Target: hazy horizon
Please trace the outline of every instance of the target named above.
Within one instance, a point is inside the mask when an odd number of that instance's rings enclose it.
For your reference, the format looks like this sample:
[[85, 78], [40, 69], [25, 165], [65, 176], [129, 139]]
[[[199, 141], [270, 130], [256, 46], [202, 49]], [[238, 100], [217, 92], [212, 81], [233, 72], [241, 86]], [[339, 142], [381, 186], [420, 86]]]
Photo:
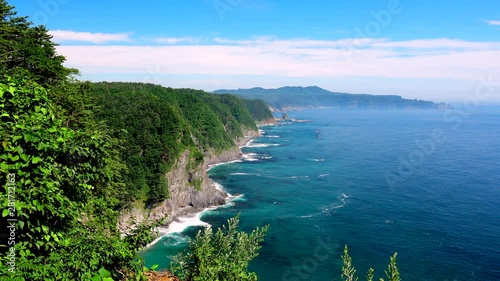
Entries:
[[82, 79], [94, 81], [115, 81], [148, 82], [176, 88], [192, 88], [210, 91], [223, 88], [229, 89], [258, 87], [271, 88], [314, 85], [335, 92], [399, 95], [405, 98], [457, 103], [465, 102], [475, 95], [483, 80], [488, 81], [489, 96], [480, 99], [480, 104], [500, 103], [498, 91], [500, 77], [500, 40], [496, 39], [500, 31], [499, 4], [491, 0], [477, 3], [471, 0], [454, 1], [453, 5], [426, 0], [415, 2], [404, 0], [337, 2], [314, 1], [308, 2], [283, 2], [272, 0], [240, 1], [212, 0], [186, 2], [153, 0], [138, 4], [131, 2], [116, 2], [45, 0], [32, 3], [19, 0], [11, 0], [20, 15], [26, 15], [36, 24], [45, 24], [58, 45], [57, 52], [67, 57], [66, 65], [81, 70]]

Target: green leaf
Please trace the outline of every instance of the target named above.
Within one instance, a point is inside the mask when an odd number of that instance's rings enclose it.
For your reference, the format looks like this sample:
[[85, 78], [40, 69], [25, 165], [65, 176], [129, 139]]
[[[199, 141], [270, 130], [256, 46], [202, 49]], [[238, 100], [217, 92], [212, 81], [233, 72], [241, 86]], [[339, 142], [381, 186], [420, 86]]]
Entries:
[[7, 217], [9, 213], [9, 210], [8, 209], [4, 209], [2, 213], [2, 217]]
[[42, 161], [42, 159], [40, 157], [36, 156], [32, 158], [32, 163], [35, 164], [36, 164]]
[[24, 139], [26, 142], [30, 142], [32, 138], [32, 135], [30, 134], [25, 133], [24, 135], [23, 133]]
[[25, 154], [21, 154], [20, 156], [23, 161], [28, 161], [29, 159], [29, 155]]
[[18, 140], [22, 138], [22, 136], [14, 136], [12, 140], [13, 144], [14, 143]]

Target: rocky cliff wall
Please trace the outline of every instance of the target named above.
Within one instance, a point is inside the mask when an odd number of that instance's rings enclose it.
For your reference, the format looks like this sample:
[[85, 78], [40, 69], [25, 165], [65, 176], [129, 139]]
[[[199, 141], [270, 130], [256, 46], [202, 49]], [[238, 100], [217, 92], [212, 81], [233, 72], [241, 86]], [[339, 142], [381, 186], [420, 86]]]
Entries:
[[178, 217], [190, 213], [200, 211], [208, 207], [222, 205], [226, 203], [227, 194], [221, 190], [216, 188], [207, 175], [207, 170], [210, 165], [235, 160], [241, 158], [242, 153], [240, 147], [244, 145], [248, 140], [259, 135], [259, 131], [253, 131], [245, 130], [245, 137], [234, 140], [236, 144], [233, 148], [220, 152], [210, 151], [205, 153], [204, 162], [196, 167], [188, 170], [190, 158], [189, 151], [184, 151], [172, 169], [166, 176], [168, 180], [169, 188], [169, 199], [165, 200], [152, 208], [147, 210], [140, 207], [135, 207], [122, 213], [119, 220], [118, 227], [124, 233], [133, 226], [148, 221], [152, 221], [165, 218], [167, 224], [174, 220]]

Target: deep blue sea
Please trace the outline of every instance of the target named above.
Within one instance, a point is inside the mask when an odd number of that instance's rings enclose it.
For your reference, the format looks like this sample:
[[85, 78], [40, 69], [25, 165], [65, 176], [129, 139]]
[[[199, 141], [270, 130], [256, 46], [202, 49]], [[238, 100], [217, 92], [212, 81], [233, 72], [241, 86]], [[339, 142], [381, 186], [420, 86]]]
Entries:
[[[486, 107], [470, 111], [322, 109], [288, 112], [289, 118], [313, 120], [307, 123], [285, 122], [277, 126], [262, 127], [264, 135], [243, 149], [247, 159], [242, 162], [217, 166], [210, 170], [210, 176], [232, 194], [244, 194], [228, 206], [204, 213], [201, 219], [216, 228], [241, 212], [241, 228], [245, 230], [269, 224], [270, 229], [259, 255], [251, 264], [251, 270], [256, 271], [262, 281], [291, 280], [340, 280], [342, 248], [347, 244], [361, 280], [369, 267], [374, 267], [377, 279], [382, 276], [392, 254], [396, 251], [402, 280], [500, 280], [500, 108]], [[186, 237], [194, 235], [200, 227], [190, 227], [181, 234], [167, 236], [143, 254], [148, 265], [159, 264], [164, 268], [169, 262], [169, 256], [186, 247]]]

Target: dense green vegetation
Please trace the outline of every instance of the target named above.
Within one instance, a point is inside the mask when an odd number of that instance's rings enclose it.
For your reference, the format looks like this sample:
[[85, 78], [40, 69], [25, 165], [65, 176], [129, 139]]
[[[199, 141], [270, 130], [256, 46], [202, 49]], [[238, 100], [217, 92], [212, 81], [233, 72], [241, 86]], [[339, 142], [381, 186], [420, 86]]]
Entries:
[[[155, 237], [151, 230], [162, 222], [149, 222], [130, 230], [125, 236], [116, 227], [120, 213], [134, 200], [148, 202], [150, 206], [168, 197], [168, 184], [165, 174], [170, 171], [182, 153], [189, 153], [188, 169], [198, 169], [206, 153], [217, 153], [235, 145], [235, 141], [242, 138], [246, 130], [256, 130], [255, 122], [273, 117], [264, 102], [244, 100], [231, 95], [216, 95], [190, 89], [173, 89], [149, 84], [129, 83], [98, 83], [80, 82], [70, 75], [77, 71], [63, 66], [64, 57], [58, 55], [44, 26], [34, 26], [24, 17], [18, 17], [12, 7], [5, 0], [0, 0], [0, 178], [2, 189], [0, 196], [1, 222], [0, 237], [0, 280], [146, 280], [145, 269], [137, 253]], [[179, 257], [172, 269], [186, 280], [258, 280], [256, 274], [248, 271], [248, 263], [256, 256], [268, 227], [257, 229], [250, 234], [238, 231], [238, 216], [215, 233], [210, 229], [200, 232], [190, 244], [190, 250]], [[192, 179], [193, 186], [201, 188], [201, 179]]]
[[248, 271], [249, 262], [256, 257], [266, 234], [268, 226], [256, 229], [249, 234], [247, 233], [238, 231], [239, 220], [239, 216], [228, 220], [228, 225], [218, 229], [215, 233], [211, 228], [207, 228], [202, 232], [198, 232], [197, 237], [189, 242], [189, 249], [182, 254], [178, 255], [171, 266], [172, 272], [186, 281], [225, 280], [254, 281], [259, 279], [256, 273]]
[[253, 118], [255, 120], [260, 121], [258, 122], [265, 121], [270, 119], [274, 119], [272, 114], [268, 108], [267, 104], [262, 100], [260, 99], [241, 99], [245, 104]]
[[42, 85], [55, 85], [65, 80], [68, 75], [76, 73], [76, 70], [66, 68], [62, 64], [65, 60], [64, 56], [57, 55], [55, 49], [55, 44], [51, 41], [51, 37], [44, 26], [33, 26], [27, 19], [27, 17], [19, 17], [13, 8], [4, 0], [0, 0], [0, 73], [24, 79], [28, 77]]
[[443, 105], [428, 101], [404, 99], [400, 96], [394, 95], [380, 95], [354, 94], [331, 92], [315, 86], [309, 87], [284, 87], [276, 89], [268, 89], [258, 88], [231, 90], [218, 90], [214, 92], [221, 94], [227, 93], [238, 95], [244, 98], [253, 99], [261, 99], [274, 108], [282, 111], [288, 108], [325, 107], [356, 108], [436, 108]]
[[[235, 96], [227, 95], [214, 95], [201, 91], [189, 89], [173, 89], [149, 84], [131, 83], [96, 83], [90, 85], [90, 94], [99, 105], [96, 116], [98, 120], [103, 122], [113, 130], [115, 136], [124, 140], [122, 156], [127, 166], [129, 173], [124, 175], [127, 188], [127, 196], [129, 200], [139, 199], [153, 203], [158, 202], [168, 197], [168, 184], [165, 174], [170, 171], [182, 152], [189, 151], [194, 162], [189, 166], [195, 170], [202, 162], [204, 153], [210, 151], [217, 153], [234, 146], [236, 139], [243, 138], [245, 130], [256, 130], [256, 124], [244, 102]], [[199, 185], [201, 179], [193, 179], [193, 185]], [[263, 103], [263, 109], [258, 110], [270, 112]]]
[[[244, 103], [239, 98], [228, 95], [216, 95], [189, 89], [174, 89], [145, 84], [129, 83], [98, 83], [80, 82], [69, 75], [77, 72], [63, 66], [64, 57], [57, 55], [51, 37], [43, 26], [34, 26], [24, 17], [18, 17], [12, 6], [0, 0], [0, 137], [0, 180], [3, 184], [0, 198], [2, 234], [0, 244], [0, 280], [101, 280], [106, 278], [138, 280], [145, 279], [141, 262], [136, 254], [153, 239], [152, 227], [161, 222], [150, 222], [130, 231], [129, 236], [123, 236], [116, 227], [120, 212], [134, 200], [141, 200], [153, 204], [168, 197], [168, 183], [165, 175], [184, 151], [190, 154], [190, 168], [195, 169], [203, 162], [204, 154], [209, 151], [216, 153], [233, 146], [236, 139], [243, 137], [244, 130], [256, 130], [256, 125]], [[193, 185], [201, 189], [201, 181], [193, 178]]]
[[[141, 229], [138, 237], [122, 238], [116, 227], [121, 194], [124, 190], [121, 175], [126, 169], [117, 153], [117, 141], [110, 136], [106, 128], [90, 121], [81, 124], [82, 129], [76, 130], [65, 120], [57, 116], [62, 111], [49, 97], [47, 90], [32, 81], [20, 81], [10, 78], [1, 78], [0, 83], [0, 105], [2, 110], [0, 130], [2, 148], [0, 154], [0, 180], [5, 183], [8, 179], [12, 182], [1, 195], [2, 225], [14, 224], [12, 240], [2, 240], [0, 245], [1, 259], [0, 276], [10, 274], [18, 280], [87, 280], [102, 267], [111, 270], [123, 270], [140, 273], [133, 263], [137, 251], [152, 239], [149, 228]], [[8, 252], [15, 252], [15, 275], [7, 268]]]

